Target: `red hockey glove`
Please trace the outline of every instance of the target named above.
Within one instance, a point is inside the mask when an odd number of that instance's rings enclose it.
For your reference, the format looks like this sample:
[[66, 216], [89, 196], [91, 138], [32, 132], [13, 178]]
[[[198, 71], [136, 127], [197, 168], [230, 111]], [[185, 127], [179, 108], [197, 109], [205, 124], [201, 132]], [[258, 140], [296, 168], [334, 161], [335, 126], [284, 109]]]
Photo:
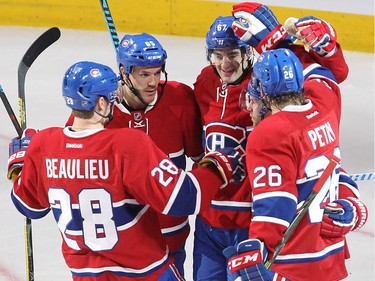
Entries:
[[268, 271], [265, 267], [264, 263], [267, 256], [267, 251], [265, 246], [260, 240], [256, 239], [249, 239], [239, 243], [237, 247], [233, 246], [226, 248], [223, 252], [224, 256], [228, 259], [228, 266], [231, 273], [235, 275], [236, 280], [249, 281], [271, 281]]
[[329, 57], [333, 55], [336, 51], [336, 44], [337, 38], [335, 30], [329, 23], [323, 20], [316, 18], [312, 16], [309, 16], [298, 19], [294, 24], [299, 31], [302, 42], [308, 45], [320, 55], [322, 56]]
[[[280, 24], [275, 16], [269, 8], [259, 3], [251, 2], [245, 2], [233, 5], [232, 15], [237, 19], [232, 23], [232, 28], [235, 34], [243, 41], [253, 47], [259, 54], [266, 50], [270, 50], [276, 47], [282, 40], [286, 39], [288, 35], [284, 27]], [[293, 37], [289, 36], [289, 40]]]
[[368, 215], [366, 206], [358, 199], [353, 197], [349, 197], [346, 199], [342, 199], [336, 200], [330, 203], [324, 208], [325, 214], [323, 217], [323, 220], [321, 224], [321, 228], [320, 232], [322, 236], [331, 237], [340, 237], [345, 235], [352, 230], [358, 229], [362, 227], [365, 223]]
[[241, 161], [241, 156], [235, 149], [231, 148], [225, 148], [207, 153], [199, 162], [199, 167], [205, 167], [211, 165], [217, 169], [222, 177], [225, 184], [222, 187], [226, 186], [229, 182], [238, 182], [242, 181], [245, 177], [245, 170], [243, 165]]
[[35, 129], [29, 128], [23, 132], [22, 138], [18, 137], [12, 139], [12, 140], [9, 144], [9, 150], [8, 169], [7, 178], [13, 182], [14, 182], [21, 171], [28, 146], [33, 135], [34, 135], [39, 131]]

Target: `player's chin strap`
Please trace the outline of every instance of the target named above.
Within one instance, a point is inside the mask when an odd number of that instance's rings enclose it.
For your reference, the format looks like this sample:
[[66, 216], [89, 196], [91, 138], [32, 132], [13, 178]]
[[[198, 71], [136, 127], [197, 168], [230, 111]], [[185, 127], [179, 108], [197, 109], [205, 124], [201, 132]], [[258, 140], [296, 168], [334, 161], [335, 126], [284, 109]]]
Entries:
[[113, 118], [113, 111], [114, 103], [110, 103], [110, 112], [106, 115], [105, 115], [101, 113], [95, 108], [94, 107], [94, 112], [103, 118], [108, 119], [107, 125]]

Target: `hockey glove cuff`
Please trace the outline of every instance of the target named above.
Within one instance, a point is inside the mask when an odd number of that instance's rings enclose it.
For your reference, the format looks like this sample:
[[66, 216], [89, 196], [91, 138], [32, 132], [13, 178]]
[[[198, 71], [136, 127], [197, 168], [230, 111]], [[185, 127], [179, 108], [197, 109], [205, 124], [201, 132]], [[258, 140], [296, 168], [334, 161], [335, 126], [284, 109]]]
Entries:
[[27, 128], [23, 133], [22, 137], [17, 137], [12, 139], [12, 140], [9, 144], [9, 150], [8, 169], [7, 178], [13, 182], [14, 182], [20, 173], [24, 163], [24, 159], [26, 155], [26, 151], [29, 145], [31, 139], [33, 135], [35, 135], [38, 131], [37, 129]]
[[271, 277], [269, 276], [268, 271], [265, 267], [264, 263], [267, 257], [267, 251], [265, 246], [260, 240], [256, 239], [250, 239], [240, 242], [237, 247], [232, 246], [227, 248], [223, 251], [224, 256], [228, 259], [228, 265], [230, 272], [236, 276], [237, 278], [240, 277], [242, 281], [271, 281]]
[[[273, 49], [283, 40], [287, 38], [288, 34], [284, 27], [280, 24], [275, 16], [269, 8], [259, 3], [249, 2], [241, 3], [233, 5], [232, 15], [237, 19], [232, 23], [232, 28], [235, 34], [243, 41], [253, 47], [259, 54], [264, 51]], [[292, 41], [291, 36], [289, 36], [291, 41]]]
[[336, 49], [337, 35], [335, 29], [327, 22], [323, 20], [310, 16], [298, 19], [294, 24], [298, 31], [299, 29], [299, 37], [302, 41], [304, 43], [308, 45], [320, 55], [325, 57], [329, 57], [336, 53]]
[[367, 208], [360, 200], [353, 197], [348, 197], [350, 198], [336, 200], [328, 204], [324, 209], [325, 214], [321, 225], [321, 230], [320, 232], [322, 236], [331, 237], [341, 237], [345, 235], [351, 231], [359, 228], [363, 226], [367, 219]]
[[241, 161], [241, 156], [235, 149], [231, 148], [224, 148], [219, 150], [210, 152], [205, 155], [199, 162], [199, 167], [212, 166], [218, 170], [222, 178], [223, 178], [224, 184], [222, 188], [230, 182], [239, 182], [243, 180], [245, 176], [245, 170]]

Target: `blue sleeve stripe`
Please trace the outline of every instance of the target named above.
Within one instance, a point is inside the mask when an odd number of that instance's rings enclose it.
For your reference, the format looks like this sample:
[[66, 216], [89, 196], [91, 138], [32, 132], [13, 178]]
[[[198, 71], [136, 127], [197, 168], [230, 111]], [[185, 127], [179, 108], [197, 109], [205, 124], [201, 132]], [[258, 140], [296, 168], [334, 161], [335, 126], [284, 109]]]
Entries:
[[17, 196], [14, 192], [14, 190], [12, 190], [11, 194], [11, 198], [17, 210], [22, 214], [31, 219], [37, 219], [41, 218], [45, 216], [49, 213], [50, 209], [50, 208], [39, 209], [35, 209], [30, 207]]
[[257, 195], [256, 194], [253, 199], [254, 203], [255, 201], [269, 198], [276, 197], [281, 197], [288, 198], [296, 202], [297, 202], [297, 199], [292, 193], [283, 191], [276, 191], [272, 192], [268, 192]]
[[251, 212], [252, 204], [251, 202], [228, 201], [222, 201], [212, 200], [211, 203], [211, 208], [219, 210], [228, 211], [247, 212]]
[[167, 205], [163, 211], [163, 214], [166, 214], [176, 216], [183, 216], [192, 214], [196, 214], [199, 210], [201, 199], [201, 195], [200, 188], [199, 184], [193, 174], [183, 172], [180, 177], [176, 185]]
[[337, 83], [336, 79], [332, 72], [328, 69], [318, 64], [312, 64], [304, 69], [303, 73], [304, 75], [304, 79], [306, 79], [311, 76], [316, 76], [314, 75], [320, 76], [323, 78], [327, 78]]
[[254, 196], [253, 204], [254, 214], [254, 219], [259, 220], [263, 220], [267, 222], [271, 222], [287, 226], [292, 220], [295, 215], [297, 204], [297, 198], [291, 193], [283, 191], [276, 191], [274, 192], [269, 192]]
[[323, 260], [328, 257], [344, 250], [344, 241], [340, 241], [340, 242], [329, 246], [320, 251], [314, 252], [296, 254], [284, 255], [278, 255], [274, 263], [281, 264], [303, 263], [310, 262], [319, 261]]
[[172, 227], [166, 228], [162, 228], [161, 231], [163, 235], [167, 237], [175, 235], [183, 231], [188, 227], [189, 227], [189, 219], [186, 219], [184, 222], [178, 225]]

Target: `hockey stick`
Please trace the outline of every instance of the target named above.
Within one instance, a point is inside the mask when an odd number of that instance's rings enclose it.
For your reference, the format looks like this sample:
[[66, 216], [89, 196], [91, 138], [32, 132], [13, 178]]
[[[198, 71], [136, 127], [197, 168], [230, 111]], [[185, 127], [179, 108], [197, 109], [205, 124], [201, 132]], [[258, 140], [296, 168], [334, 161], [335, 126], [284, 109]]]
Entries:
[[106, 22], [115, 50], [116, 54], [117, 53], [118, 47], [120, 42], [118, 36], [115, 26], [110, 10], [109, 6], [106, 0], [100, 0], [101, 6]]
[[25, 93], [25, 78], [28, 70], [37, 57], [47, 48], [60, 38], [61, 32], [57, 27], [52, 27], [41, 35], [29, 48], [24, 55], [19, 65], [18, 70], [18, 95], [20, 115], [20, 124], [23, 130], [26, 128], [26, 116]]
[[301, 220], [308, 210], [313, 201], [329, 177], [341, 160], [337, 156], [333, 156], [328, 165], [314, 186], [313, 189], [301, 207], [285, 232], [283, 237], [281, 241], [276, 245], [273, 257], [269, 260], [265, 262], [266, 269], [269, 269], [272, 264], [289, 239]]
[[9, 102], [8, 98], [7, 98], [3, 89], [1, 85], [0, 86], [0, 91], [1, 99], [9, 116], [18, 135], [19, 136], [21, 137], [22, 133], [22, 129]]
[[[18, 96], [19, 110], [20, 126], [23, 132], [26, 128], [26, 115], [25, 92], [25, 80], [27, 72], [30, 67], [35, 60], [42, 52], [59, 39], [61, 34], [60, 30], [56, 27], [52, 27], [45, 32], [36, 39], [28, 49], [24, 55], [19, 65], [18, 70]], [[26, 265], [27, 281], [33, 281], [34, 279], [33, 247], [32, 242], [32, 228], [31, 219], [26, 217], [25, 220]]]

